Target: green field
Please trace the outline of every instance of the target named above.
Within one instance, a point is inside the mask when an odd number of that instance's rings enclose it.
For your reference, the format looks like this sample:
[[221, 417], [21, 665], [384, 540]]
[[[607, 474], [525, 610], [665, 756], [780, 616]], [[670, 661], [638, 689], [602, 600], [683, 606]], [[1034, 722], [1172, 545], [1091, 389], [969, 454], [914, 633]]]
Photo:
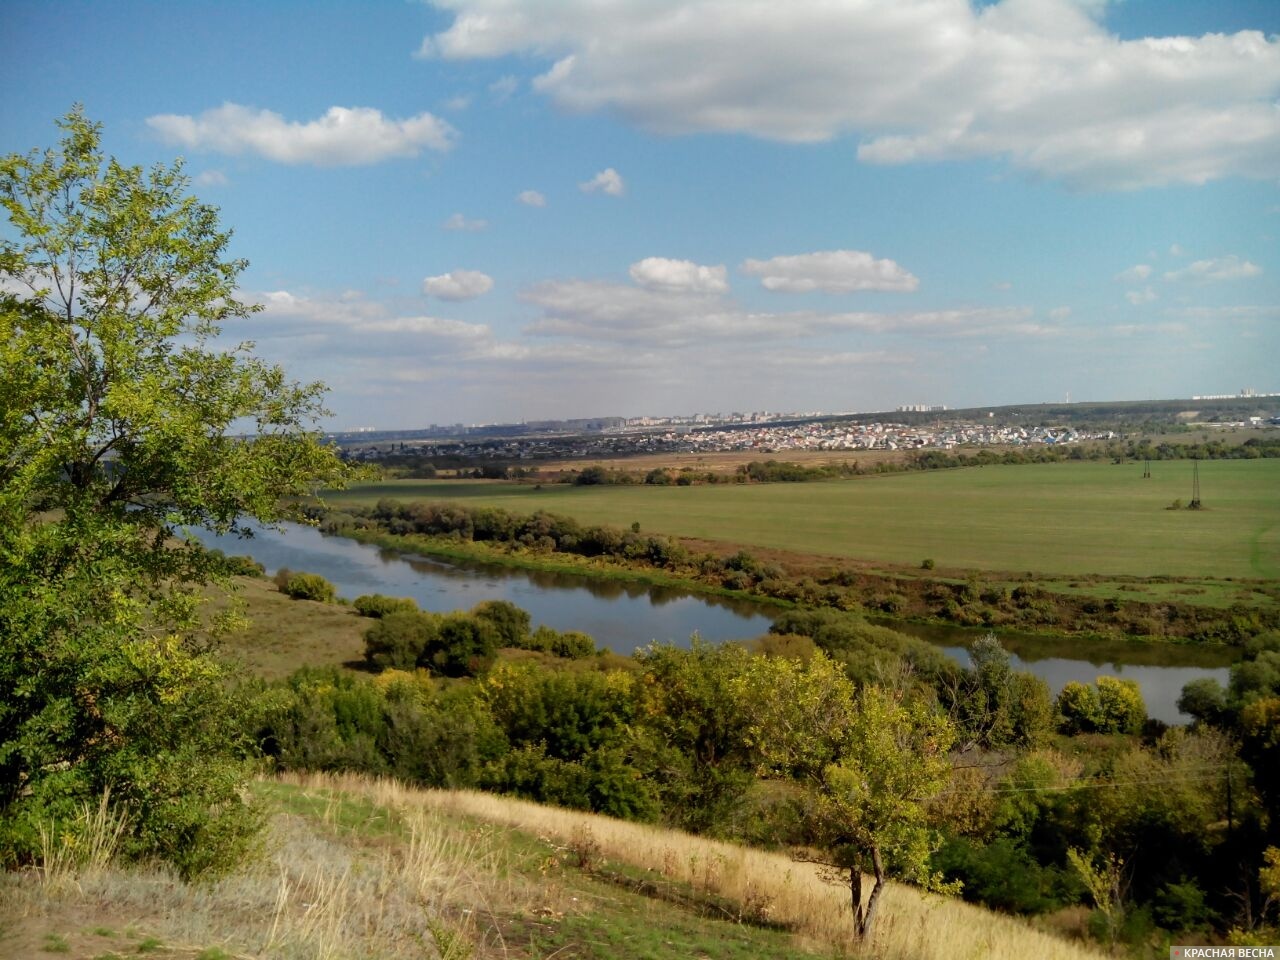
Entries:
[[641, 530], [809, 554], [854, 558], [877, 563], [916, 565], [932, 557], [939, 567], [1068, 575], [1280, 578], [1280, 460], [1201, 461], [1200, 476], [1204, 511], [1166, 509], [1175, 499], [1190, 500], [1192, 462], [1155, 461], [1152, 479], [1142, 479], [1142, 464], [1071, 463], [973, 468], [883, 475], [836, 481], [792, 484], [691, 486], [687, 487], [527, 485], [502, 482], [388, 481], [325, 496], [339, 510], [344, 503], [372, 504], [380, 498], [454, 500], [529, 513], [541, 509], [573, 516], [583, 522], [626, 526], [639, 521]]

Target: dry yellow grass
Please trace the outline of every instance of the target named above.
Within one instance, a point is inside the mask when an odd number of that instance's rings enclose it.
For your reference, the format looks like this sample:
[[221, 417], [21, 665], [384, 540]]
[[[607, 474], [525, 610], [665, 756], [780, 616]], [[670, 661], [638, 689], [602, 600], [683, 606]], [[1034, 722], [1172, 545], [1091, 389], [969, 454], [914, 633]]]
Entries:
[[[887, 888], [873, 940], [865, 945], [852, 941], [847, 890], [824, 882], [813, 865], [793, 862], [785, 856], [707, 840], [670, 830], [467, 791], [427, 791], [363, 777], [314, 774], [283, 777], [284, 787], [263, 786], [294, 811], [273, 818], [267, 856], [217, 884], [187, 885], [163, 869], [119, 868], [99, 856], [47, 857], [46, 870], [0, 876], [0, 956], [59, 954], [81, 959], [147, 953], [158, 958], [259, 958], [272, 960], [437, 957], [443, 960], [540, 956], [533, 943], [504, 943], [502, 930], [519, 935], [531, 918], [592, 910], [592, 906], [569, 897], [557, 869], [530, 878], [514, 868], [508, 830], [545, 840], [571, 854], [588, 848], [605, 861], [649, 870], [700, 895], [742, 905], [741, 915], [762, 917], [795, 931], [795, 943], [819, 955], [918, 960], [962, 958], [1076, 960], [1103, 957], [1083, 944], [1059, 939], [1017, 920], [895, 884]], [[660, 930], [677, 909], [655, 902], [649, 921]], [[98, 814], [104, 841], [110, 841], [114, 825]]]
[[847, 889], [823, 881], [814, 865], [794, 862], [784, 855], [699, 838], [671, 830], [468, 791], [428, 791], [412, 789], [392, 781], [376, 781], [354, 776], [304, 775], [287, 779], [302, 786], [332, 788], [401, 811], [461, 814], [567, 844], [596, 843], [602, 857], [646, 869], [741, 904], [797, 931], [801, 939], [817, 951], [869, 956], [891, 960], [1020, 960], [1031, 957], [1047, 960], [1082, 960], [1106, 956], [1084, 944], [1063, 940], [1021, 922], [953, 899], [926, 895], [908, 886], [891, 884], [883, 896], [880, 915], [870, 944], [858, 945], [852, 939]]
[[366, 810], [375, 821], [352, 824], [352, 807], [337, 797], [320, 814], [327, 828], [318, 829], [314, 819], [282, 812], [271, 821], [268, 856], [213, 884], [187, 884], [163, 868], [123, 868], [95, 860], [72, 863], [65, 857], [47, 859], [44, 869], [0, 876], [0, 956], [23, 957], [55, 952], [78, 959], [144, 953], [159, 958], [233, 957], [278, 960], [345, 960], [349, 958], [439, 958], [445, 960], [506, 953], [491, 937], [496, 927], [483, 918], [527, 908], [528, 890], [508, 879], [500, 851], [473, 832], [462, 831], [425, 805], [407, 805], [391, 831], [380, 811], [365, 805], [354, 810], [357, 821]]

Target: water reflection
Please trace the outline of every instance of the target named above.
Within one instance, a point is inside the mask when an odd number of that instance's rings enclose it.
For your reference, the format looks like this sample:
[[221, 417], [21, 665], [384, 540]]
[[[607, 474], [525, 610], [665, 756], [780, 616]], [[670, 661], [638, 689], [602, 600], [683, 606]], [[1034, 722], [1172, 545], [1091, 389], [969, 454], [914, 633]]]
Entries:
[[[286, 524], [284, 531], [264, 530], [250, 540], [199, 534], [202, 540], [231, 554], [250, 554], [273, 573], [281, 567], [318, 573], [334, 583], [340, 596], [350, 599], [367, 592], [412, 597], [426, 610], [466, 609], [485, 599], [506, 599], [528, 611], [533, 621], [562, 631], [581, 630], [616, 652], [628, 653], [654, 640], [687, 645], [694, 631], [713, 643], [754, 638], [768, 631], [777, 608], [738, 599], [690, 593], [680, 588], [538, 570], [524, 570], [467, 561], [447, 561], [361, 544], [345, 538], [324, 536], [312, 528]], [[1150, 715], [1170, 723], [1185, 721], [1175, 704], [1184, 683], [1210, 675], [1225, 685], [1234, 650], [1213, 647], [1045, 637], [1001, 632], [1000, 640], [1014, 655], [1014, 664], [1044, 678], [1055, 694], [1068, 681], [1092, 682], [1101, 672], [1139, 681]], [[967, 646], [986, 630], [880, 620], [885, 625], [931, 642], [962, 663], [968, 663]]]
[[273, 573], [281, 567], [317, 573], [333, 582], [340, 596], [350, 599], [367, 592], [412, 597], [426, 610], [466, 609], [485, 599], [507, 599], [529, 612], [535, 625], [544, 624], [558, 630], [581, 630], [615, 651], [629, 653], [653, 640], [687, 645], [694, 631], [711, 642], [751, 639], [767, 632], [772, 620], [769, 606], [720, 597], [711, 597], [666, 586], [651, 586], [634, 581], [606, 580], [548, 571], [524, 570], [473, 562], [448, 562], [420, 555], [407, 555], [338, 537], [325, 537], [313, 528], [287, 524], [284, 531], [263, 530], [249, 540], [200, 534], [204, 541], [229, 553], [250, 554]]

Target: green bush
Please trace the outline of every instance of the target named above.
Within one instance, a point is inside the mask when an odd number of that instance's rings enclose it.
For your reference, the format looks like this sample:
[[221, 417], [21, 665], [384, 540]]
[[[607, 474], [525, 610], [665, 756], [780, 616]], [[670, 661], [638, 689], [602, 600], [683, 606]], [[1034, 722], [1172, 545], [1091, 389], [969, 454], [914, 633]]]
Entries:
[[445, 689], [410, 678], [379, 684], [333, 668], [326, 670], [303, 669], [289, 678], [287, 686], [271, 690], [272, 709], [268, 711], [260, 736], [283, 769], [344, 770], [391, 776], [430, 787], [453, 788], [478, 786], [483, 768], [507, 752], [506, 742], [474, 685], [451, 685]]
[[985, 845], [964, 837], [955, 837], [947, 840], [932, 858], [933, 869], [940, 871], [947, 881], [961, 881], [963, 899], [1000, 910], [1021, 914], [1038, 914], [1064, 905], [1053, 897], [1053, 869], [1039, 865], [1026, 849], [1008, 838], [999, 838]]
[[1065, 733], [1135, 733], [1140, 731], [1147, 717], [1144, 701], [1136, 681], [1100, 676], [1094, 686], [1073, 681], [1066, 684], [1060, 692], [1055, 705], [1059, 720], [1059, 728]]
[[499, 648], [499, 634], [490, 622], [482, 618], [463, 613], [451, 613], [440, 618], [437, 635], [425, 650], [426, 663], [419, 663], [445, 676], [456, 677], [481, 675], [492, 666]]
[[408, 611], [412, 612], [418, 609], [416, 601], [410, 598], [391, 597], [379, 594], [368, 594], [357, 597], [353, 603], [354, 608], [361, 616], [373, 618], [381, 618], [391, 613]]
[[511, 602], [503, 600], [488, 600], [476, 605], [471, 611], [473, 615], [487, 622], [495, 631], [500, 647], [521, 648], [526, 646], [529, 636], [531, 619], [528, 613]]
[[369, 664], [383, 669], [390, 668], [410, 670], [420, 665], [425, 665], [428, 650], [438, 637], [441, 618], [435, 614], [406, 610], [400, 610], [386, 613], [365, 631], [365, 659]]
[[[308, 600], [328, 603], [334, 601], [336, 597], [335, 586], [321, 575], [303, 572], [289, 574], [280, 590], [294, 599]], [[279, 583], [279, 574], [277, 574], [277, 583]]]
[[557, 635], [550, 645], [550, 652], [559, 657], [569, 659], [582, 659], [593, 656], [596, 652], [595, 640], [587, 634], [577, 631], [566, 631]]

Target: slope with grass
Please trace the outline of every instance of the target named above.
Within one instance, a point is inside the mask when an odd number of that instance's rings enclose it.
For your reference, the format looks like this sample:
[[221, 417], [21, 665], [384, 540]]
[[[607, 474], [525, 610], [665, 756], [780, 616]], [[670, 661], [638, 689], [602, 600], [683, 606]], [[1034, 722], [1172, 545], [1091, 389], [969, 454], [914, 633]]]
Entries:
[[267, 850], [257, 862], [214, 885], [188, 886], [164, 871], [115, 867], [52, 854], [42, 869], [0, 878], [0, 956], [35, 956], [47, 951], [81, 959], [136, 956], [209, 960], [237, 958], [549, 958], [729, 958], [851, 955], [907, 960], [977, 956], [1001, 960], [1032, 956], [1076, 960], [1101, 956], [1083, 945], [957, 901], [931, 897], [897, 885], [888, 889], [873, 942], [859, 946], [850, 940], [847, 892], [823, 882], [810, 866], [771, 854], [660, 829], [481, 794], [410, 790], [393, 782], [313, 775], [258, 784], [256, 790], [275, 810]]
[[1158, 461], [1149, 480], [1136, 464], [1073, 463], [976, 467], [797, 484], [679, 486], [535, 486], [505, 482], [393, 481], [359, 485], [324, 497], [337, 510], [347, 503], [371, 505], [381, 498], [459, 501], [529, 513], [540, 509], [572, 516], [584, 523], [625, 526], [637, 521], [646, 532], [896, 565], [916, 565], [928, 557], [940, 567], [990, 571], [1033, 571], [1041, 574], [1239, 578], [1280, 578], [1280, 459], [1202, 462], [1200, 472], [1205, 510], [1167, 509], [1175, 500], [1190, 500], [1192, 462]]

